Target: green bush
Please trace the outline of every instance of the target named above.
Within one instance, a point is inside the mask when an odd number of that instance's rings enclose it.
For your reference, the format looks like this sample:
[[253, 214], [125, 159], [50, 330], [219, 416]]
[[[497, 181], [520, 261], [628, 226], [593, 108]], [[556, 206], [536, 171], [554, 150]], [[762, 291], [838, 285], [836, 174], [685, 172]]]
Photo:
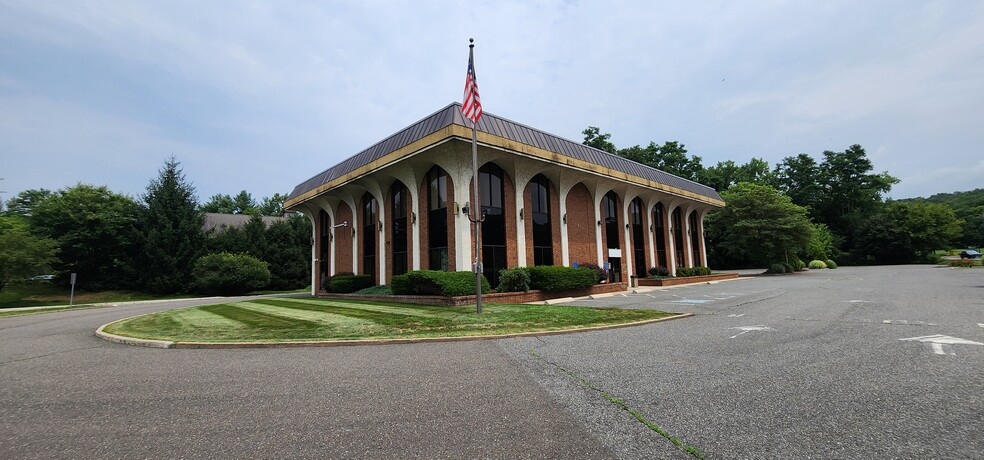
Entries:
[[790, 263], [786, 262], [781, 263], [784, 265], [786, 274], [787, 273], [793, 273], [796, 271], [794, 266]]
[[681, 267], [677, 268], [676, 273], [676, 277], [700, 276], [704, 276], [712, 274], [711, 270], [706, 267], [701, 266], [697, 267]]
[[827, 268], [827, 264], [823, 261], [819, 260], [812, 260], [809, 264], [809, 268], [812, 269], [825, 269]]
[[401, 275], [397, 275], [392, 277], [390, 285], [390, 289], [394, 295], [412, 295], [415, 293], [410, 282], [409, 277], [406, 273]]
[[663, 277], [670, 276], [670, 273], [667, 267], [659, 266], [657, 267], [653, 266], [648, 271], [651, 277]]
[[948, 265], [952, 267], [964, 267], [969, 268], [975, 266], [975, 262], [972, 260], [967, 260], [962, 259], [958, 260], [948, 260]]
[[765, 273], [774, 274], [782, 274], [787, 272], [785, 264], [779, 263], [773, 263]]
[[532, 267], [528, 267], [530, 274], [530, 288], [547, 291], [561, 291], [582, 289], [590, 287], [596, 283], [597, 279], [597, 271], [591, 268], [587, 268], [581, 267], [577, 268], [561, 266], [536, 266]]
[[595, 285], [609, 278], [607, 271], [603, 268], [596, 264], [590, 263], [584, 263], [580, 264], [578, 268], [582, 268], [589, 269], [594, 271], [596, 276]]
[[354, 294], [371, 295], [389, 295], [393, 294], [393, 293], [390, 287], [386, 285], [380, 285], [376, 286], [372, 286], [355, 291]]
[[795, 271], [803, 271], [806, 269], [806, 265], [803, 261], [798, 258], [794, 258], [792, 262], [793, 268], [794, 266]]
[[499, 277], [499, 285], [497, 289], [498, 292], [527, 292], [530, 288], [530, 270], [526, 267], [514, 267], [500, 270]]
[[370, 275], [339, 274], [330, 278], [328, 291], [335, 293], [350, 293], [373, 286], [373, 282]]
[[[407, 273], [409, 280], [415, 294], [428, 295], [455, 296], [475, 295], [475, 274], [471, 272], [451, 272], [427, 270], [418, 270]], [[482, 293], [490, 292], [490, 286], [486, 278], [482, 275]]]
[[252, 256], [245, 254], [235, 254], [224, 252], [207, 254], [197, 259], [193, 266], [192, 274], [195, 281], [193, 287], [196, 291], [208, 294], [229, 295], [236, 295], [264, 288], [270, 281], [271, 275], [266, 263]]
[[839, 266], [835, 263], [835, 261], [829, 259], [825, 261], [827, 268], [831, 269], [835, 269]]

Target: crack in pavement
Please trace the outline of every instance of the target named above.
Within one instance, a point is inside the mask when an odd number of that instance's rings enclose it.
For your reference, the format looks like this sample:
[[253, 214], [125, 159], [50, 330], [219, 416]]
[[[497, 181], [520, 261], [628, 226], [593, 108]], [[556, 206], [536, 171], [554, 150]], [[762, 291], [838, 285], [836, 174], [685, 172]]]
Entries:
[[[536, 348], [530, 348], [530, 354], [538, 360], [554, 367], [563, 372], [589, 389], [599, 393], [607, 400], [618, 407], [632, 415], [635, 419], [651, 430], [655, 432], [695, 458], [704, 459], [703, 455], [695, 447], [685, 444], [674, 436], [670, 435], [667, 431], [657, 424], [646, 419], [644, 415], [629, 406], [623, 401], [613, 396], [607, 391], [597, 387], [589, 381], [575, 372], [568, 369], [543, 357], [537, 352]], [[547, 344], [539, 337], [535, 338], [542, 343]]]

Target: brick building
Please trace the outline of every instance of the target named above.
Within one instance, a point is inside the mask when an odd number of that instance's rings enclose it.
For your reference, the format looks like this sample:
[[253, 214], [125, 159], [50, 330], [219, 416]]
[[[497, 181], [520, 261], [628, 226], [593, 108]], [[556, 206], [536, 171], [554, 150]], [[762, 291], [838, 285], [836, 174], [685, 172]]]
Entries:
[[[649, 266], [663, 266], [671, 269], [706, 265], [703, 220], [708, 211], [725, 205], [718, 194], [711, 188], [620, 157], [519, 124], [486, 112], [478, 123], [479, 184], [483, 210], [482, 245], [485, 275], [495, 286], [500, 268], [519, 266], [593, 264], [609, 267], [611, 281], [627, 281], [630, 276], [646, 276]], [[285, 209], [304, 213], [313, 223], [313, 290], [321, 291], [324, 277], [343, 272], [370, 274], [378, 284], [387, 284], [392, 276], [416, 269], [471, 271], [473, 231], [466, 212], [472, 189], [471, 130], [455, 102], [298, 185], [287, 198]]]

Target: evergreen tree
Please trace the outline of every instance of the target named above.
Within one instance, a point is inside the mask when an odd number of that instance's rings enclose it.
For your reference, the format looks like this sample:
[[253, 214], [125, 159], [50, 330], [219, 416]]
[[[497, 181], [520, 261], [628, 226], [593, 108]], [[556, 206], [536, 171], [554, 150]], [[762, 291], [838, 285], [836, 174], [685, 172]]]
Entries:
[[148, 291], [158, 293], [169, 293], [187, 291], [190, 285], [192, 268], [195, 261], [203, 252], [205, 241], [203, 213], [199, 211], [194, 187], [187, 183], [176, 159], [171, 157], [159, 172], [159, 177], [151, 181], [143, 198], [145, 206], [142, 222], [144, 245], [141, 255], [141, 285]]

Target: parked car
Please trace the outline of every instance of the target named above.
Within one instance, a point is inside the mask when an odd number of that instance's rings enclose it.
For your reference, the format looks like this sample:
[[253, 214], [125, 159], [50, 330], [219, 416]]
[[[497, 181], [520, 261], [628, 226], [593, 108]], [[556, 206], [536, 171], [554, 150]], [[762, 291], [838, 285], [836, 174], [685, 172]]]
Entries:
[[978, 259], [982, 257], [981, 253], [975, 250], [965, 250], [960, 253], [960, 258], [963, 259]]

